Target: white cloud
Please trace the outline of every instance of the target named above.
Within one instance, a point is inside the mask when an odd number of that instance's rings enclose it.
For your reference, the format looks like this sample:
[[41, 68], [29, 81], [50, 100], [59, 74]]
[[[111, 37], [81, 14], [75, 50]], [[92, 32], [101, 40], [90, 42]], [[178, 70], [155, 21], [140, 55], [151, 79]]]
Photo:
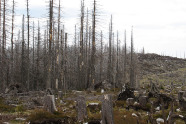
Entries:
[[[107, 32], [111, 13], [113, 15], [114, 31], [119, 30], [121, 35], [123, 35], [124, 29], [127, 29], [128, 38], [128, 42], [130, 42], [130, 31], [132, 24], [134, 27], [134, 40], [136, 49], [140, 49], [144, 46], [147, 51], [161, 53], [167, 51], [166, 53], [170, 55], [175, 55], [176, 52], [184, 54], [186, 46], [186, 10], [185, 6], [186, 2], [185, 0], [97, 0], [98, 8], [102, 8], [97, 12], [101, 12], [99, 18], [98, 27], [103, 27], [99, 29], [104, 29], [104, 32]], [[81, 0], [61, 0], [61, 4], [63, 8], [63, 17], [64, 17], [63, 21], [65, 24], [66, 29], [70, 34], [74, 34], [74, 25], [79, 22], [78, 17], [80, 13], [80, 6]], [[36, 17], [43, 16], [43, 14], [47, 14], [46, 8], [49, 0], [30, 0], [30, 6], [31, 16]], [[18, 9], [26, 11], [26, 0], [18, 0], [17, 3], [17, 7]], [[85, 0], [85, 5], [90, 9], [92, 9], [93, 0]], [[19, 11], [18, 15], [24, 13]], [[57, 5], [58, 0], [54, 0]], [[121, 40], [124, 38], [121, 36]], [[39, 11], [32, 11], [37, 10]]]

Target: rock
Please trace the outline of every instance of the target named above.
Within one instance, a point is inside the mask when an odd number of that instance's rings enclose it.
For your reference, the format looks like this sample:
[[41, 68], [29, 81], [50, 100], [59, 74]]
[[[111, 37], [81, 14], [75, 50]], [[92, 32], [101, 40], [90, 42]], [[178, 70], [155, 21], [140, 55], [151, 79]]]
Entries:
[[158, 108], [155, 108], [156, 111], [160, 111], [160, 106], [156, 107]]
[[134, 117], [139, 117], [134, 113], [132, 113], [133, 118]]
[[111, 95], [104, 95], [102, 99], [102, 124], [114, 124], [113, 109], [113, 107]]
[[164, 123], [164, 119], [160, 118], [157, 118], [156, 120], [157, 124], [159, 124]]
[[49, 112], [53, 113], [53, 112], [57, 111], [55, 104], [55, 99], [54, 95], [48, 95], [44, 97], [44, 109], [48, 111]]
[[176, 112], [180, 112], [181, 111], [179, 107], [177, 110], [176, 108]]
[[105, 93], [104, 92], [104, 89], [101, 89], [101, 94]]
[[16, 118], [15, 120], [21, 121], [25, 121], [27, 119], [23, 118]]

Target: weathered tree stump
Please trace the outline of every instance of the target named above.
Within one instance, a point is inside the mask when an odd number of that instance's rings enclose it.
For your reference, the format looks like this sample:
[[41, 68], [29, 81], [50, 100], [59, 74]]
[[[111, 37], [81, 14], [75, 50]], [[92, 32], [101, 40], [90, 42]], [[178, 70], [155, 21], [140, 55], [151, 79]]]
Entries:
[[182, 111], [186, 111], [186, 92], [184, 91], [180, 91], [178, 94], [179, 105]]
[[180, 102], [179, 100], [179, 105], [182, 111], [186, 111], [186, 101], [182, 100]]
[[78, 113], [77, 117], [79, 122], [83, 122], [86, 117], [87, 119], [87, 112], [85, 98], [81, 96], [77, 98], [77, 113]]
[[114, 124], [113, 113], [113, 108], [112, 99], [110, 95], [104, 95], [102, 101], [102, 124]]
[[55, 99], [54, 95], [48, 95], [44, 97], [44, 109], [49, 112], [53, 113], [53, 112], [57, 111], [55, 104]]
[[62, 99], [63, 97], [63, 92], [62, 91], [58, 91], [58, 98]]
[[148, 97], [146, 96], [140, 96], [138, 100], [140, 105], [143, 106], [145, 106], [146, 105], [148, 101]]
[[180, 100], [178, 101], [183, 100], [184, 91], [179, 91], [178, 96], [178, 100]]

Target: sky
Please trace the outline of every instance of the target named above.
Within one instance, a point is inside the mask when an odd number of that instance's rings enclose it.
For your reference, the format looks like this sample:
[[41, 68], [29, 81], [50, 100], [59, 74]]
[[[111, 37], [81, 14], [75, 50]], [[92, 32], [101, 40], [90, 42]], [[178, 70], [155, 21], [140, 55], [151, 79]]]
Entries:
[[[108, 41], [108, 37], [109, 23], [111, 15], [113, 16], [113, 28], [115, 33], [119, 30], [119, 35], [121, 43], [123, 45], [124, 37], [124, 30], [128, 31], [127, 32], [127, 42], [130, 47], [130, 42], [131, 28], [133, 25], [134, 35], [134, 45], [136, 51], [140, 51], [144, 46], [145, 52], [154, 53], [178, 57], [184, 57], [184, 53], [186, 52], [186, 8], [186, 0], [97, 0], [97, 15], [98, 13], [97, 21], [97, 31], [103, 30], [104, 34], [104, 41], [106, 42]], [[62, 21], [65, 26], [66, 31], [68, 32], [70, 37], [73, 37], [74, 31], [74, 25], [79, 24], [80, 20], [79, 16], [80, 14], [80, 0], [61, 0], [62, 10]], [[32, 19], [36, 20], [47, 17], [48, 0], [30, 0], [29, 4], [30, 8], [30, 14]], [[26, 0], [16, 0], [16, 24], [18, 28], [22, 19], [21, 15], [26, 14]], [[91, 13], [92, 6], [93, 4], [93, 0], [85, 0], [85, 7], [89, 9], [89, 13]], [[59, 0], [54, 0], [57, 5]], [[47, 24], [44, 22], [40, 24]]]

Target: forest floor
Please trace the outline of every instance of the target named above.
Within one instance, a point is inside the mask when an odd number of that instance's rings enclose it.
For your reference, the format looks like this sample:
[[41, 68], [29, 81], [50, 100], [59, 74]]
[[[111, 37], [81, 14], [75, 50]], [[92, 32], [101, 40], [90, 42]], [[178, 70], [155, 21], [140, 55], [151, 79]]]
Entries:
[[[57, 121], [59, 118], [63, 124], [78, 124], [77, 119], [77, 114], [76, 101], [78, 96], [82, 96], [86, 99], [87, 113], [87, 117], [84, 121], [84, 123], [94, 121], [95, 123], [101, 121], [101, 103], [102, 105], [101, 99], [104, 94], [110, 94], [112, 97], [113, 108], [114, 124], [137, 124], [135, 123], [144, 124], [148, 124], [149, 118], [149, 113], [152, 109], [151, 102], [156, 100], [156, 98], [149, 98], [145, 106], [146, 110], [142, 109], [129, 108], [129, 104], [124, 100], [117, 100], [120, 90], [116, 89], [105, 90], [104, 93], [100, 89], [95, 91], [69, 91], [63, 95], [62, 99], [56, 97], [55, 103], [58, 111], [52, 114], [42, 109], [43, 102], [42, 104], [43, 96], [46, 94], [43, 92], [32, 93], [32, 96], [27, 96], [27, 94], [22, 94], [21, 96], [13, 95], [7, 95], [1, 94], [0, 101], [0, 123], [9, 124], [23, 124], [27, 123], [32, 122], [32, 124], [44, 124], [48, 121]], [[150, 81], [156, 84], [157, 88], [160, 89], [160, 93], [165, 94], [168, 96], [173, 96], [176, 100], [174, 107], [174, 113], [181, 116], [186, 117], [186, 111], [181, 111], [178, 101], [178, 91], [186, 91], [186, 83], [185, 78], [186, 72], [186, 68], [178, 68], [178, 69], [167, 71], [157, 74], [150, 73], [143, 76], [140, 80], [140, 87], [138, 91], [133, 91], [136, 98], [139, 96], [139, 92], [143, 92], [147, 97], [150, 90]], [[171, 107], [170, 103], [167, 108], [163, 112], [160, 106], [154, 108], [153, 115], [152, 114], [154, 120], [158, 121], [158, 119], [161, 120], [164, 118], [168, 118]], [[178, 119], [174, 121], [177, 124], [185, 124], [184, 120]]]

